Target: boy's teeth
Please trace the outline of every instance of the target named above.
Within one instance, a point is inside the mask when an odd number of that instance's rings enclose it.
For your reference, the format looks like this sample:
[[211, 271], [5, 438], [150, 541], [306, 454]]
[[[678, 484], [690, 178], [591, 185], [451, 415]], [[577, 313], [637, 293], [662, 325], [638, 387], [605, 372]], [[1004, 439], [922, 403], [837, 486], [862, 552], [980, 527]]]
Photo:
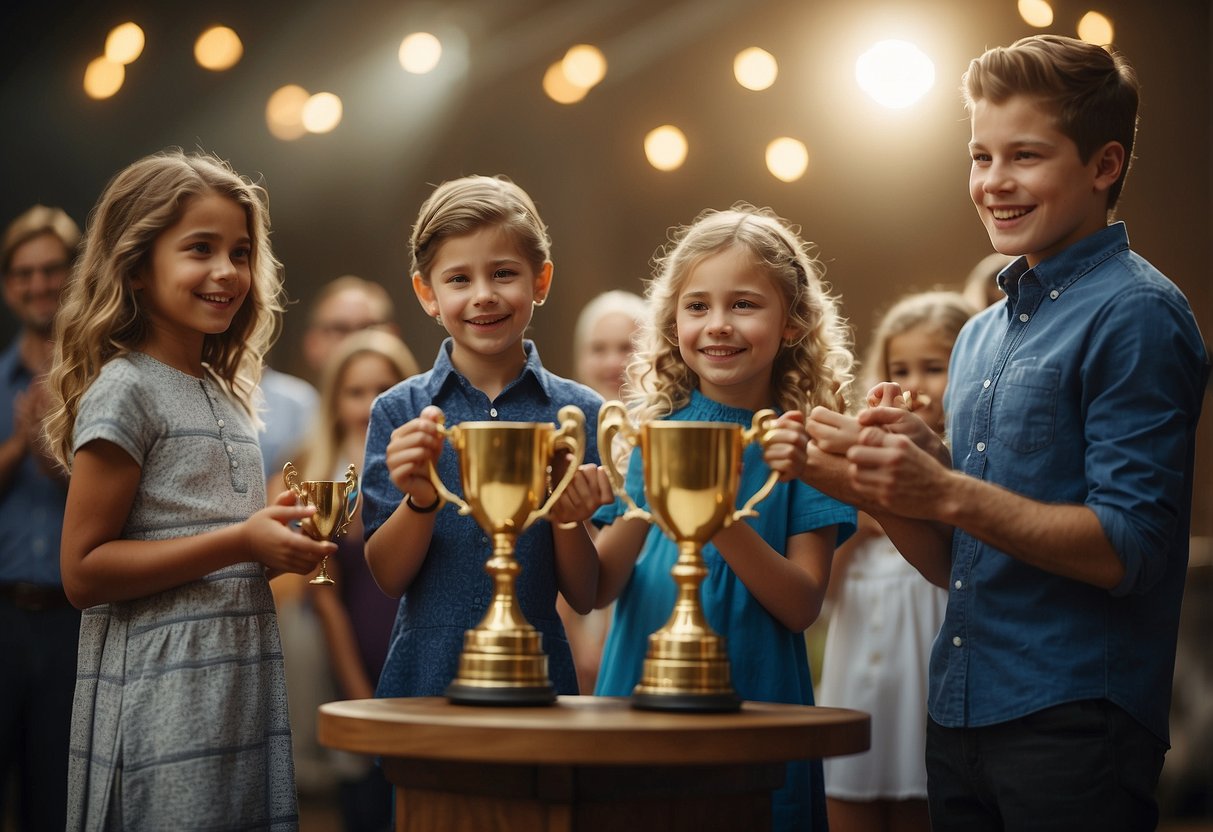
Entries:
[[1028, 213], [1028, 209], [991, 209], [995, 219], [1002, 220], [1008, 220], [1020, 217]]

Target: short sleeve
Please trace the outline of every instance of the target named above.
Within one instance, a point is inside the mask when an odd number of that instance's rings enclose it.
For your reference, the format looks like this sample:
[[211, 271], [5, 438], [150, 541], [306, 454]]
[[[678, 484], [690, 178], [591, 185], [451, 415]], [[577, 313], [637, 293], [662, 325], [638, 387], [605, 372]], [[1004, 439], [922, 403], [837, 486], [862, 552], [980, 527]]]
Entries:
[[89, 442], [99, 439], [106, 440], [120, 447], [142, 468], [160, 432], [161, 419], [157, 416], [136, 368], [126, 362], [115, 360], [104, 366], [98, 377], [82, 396], [75, 423], [72, 446], [74, 453]]

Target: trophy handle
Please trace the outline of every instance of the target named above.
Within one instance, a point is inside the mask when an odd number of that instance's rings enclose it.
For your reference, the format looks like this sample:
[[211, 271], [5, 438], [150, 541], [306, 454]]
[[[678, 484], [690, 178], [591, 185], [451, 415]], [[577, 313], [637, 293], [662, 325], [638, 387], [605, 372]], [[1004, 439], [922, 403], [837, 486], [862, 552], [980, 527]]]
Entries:
[[361, 495], [359, 478], [354, 465], [350, 464], [345, 474], [346, 492], [346, 505], [342, 523], [335, 533], [334, 538], [341, 536], [346, 532], [358, 509]]
[[283, 479], [287, 489], [293, 492], [297, 500], [304, 499], [300, 485], [299, 474], [292, 462], [288, 461], [283, 468]]
[[[559, 410], [558, 415], [560, 426], [553, 436], [551, 451], [554, 452], [563, 448], [571, 452], [572, 457], [562, 478], [552, 489], [551, 493], [542, 506], [530, 513], [523, 528], [528, 527], [537, 520], [544, 518], [563, 493], [575, 475], [584, 458], [585, 452], [585, 418], [583, 412], [575, 405], [566, 405]], [[560, 524], [561, 528], [576, 528], [579, 524]]]
[[[467, 516], [473, 512], [471, 506], [461, 498], [449, 490], [442, 481], [433, 462], [429, 462], [429, 478], [437, 493], [439, 500], [443, 503], [449, 502], [457, 506], [459, 515]], [[444, 417], [440, 417], [437, 426], [439, 436], [457, 446], [459, 430], [459, 425], [449, 428], [445, 426]]]
[[612, 451], [614, 438], [618, 435], [635, 450], [638, 440], [638, 433], [631, 423], [625, 406], [621, 401], [613, 400], [603, 404], [600, 410], [598, 425], [598, 447], [612, 490], [627, 505], [627, 510], [621, 519], [639, 518], [651, 523], [653, 521], [650, 513], [638, 507], [626, 490], [624, 477], [619, 471]]
[[[765, 449], [768, 443], [767, 437], [771, 426], [777, 416], [772, 409], [763, 409], [754, 414], [751, 427], [743, 431], [742, 436], [743, 446], [757, 440]], [[771, 471], [763, 486], [749, 498], [743, 506], [732, 514], [729, 520], [730, 524], [745, 517], [758, 516], [758, 512], [754, 509], [755, 505], [767, 497], [778, 481], [779, 475], [777, 471]]]

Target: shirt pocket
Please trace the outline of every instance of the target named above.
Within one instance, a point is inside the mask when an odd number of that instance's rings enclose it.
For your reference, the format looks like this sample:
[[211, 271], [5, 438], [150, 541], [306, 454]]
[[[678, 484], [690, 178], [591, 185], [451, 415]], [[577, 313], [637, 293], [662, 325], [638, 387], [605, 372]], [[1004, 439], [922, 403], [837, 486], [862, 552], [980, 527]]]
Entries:
[[1032, 453], [1052, 444], [1055, 430], [1057, 403], [1060, 380], [1060, 370], [1049, 367], [1014, 365], [1005, 370], [999, 382], [1000, 395], [993, 426], [993, 433], [999, 441], [1020, 453]]

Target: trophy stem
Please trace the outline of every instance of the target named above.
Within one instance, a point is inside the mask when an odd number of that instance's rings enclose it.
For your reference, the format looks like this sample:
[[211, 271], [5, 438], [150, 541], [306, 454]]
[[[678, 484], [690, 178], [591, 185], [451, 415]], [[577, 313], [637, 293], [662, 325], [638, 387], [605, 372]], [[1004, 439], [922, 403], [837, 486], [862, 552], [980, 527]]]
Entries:
[[732, 686], [726, 639], [714, 632], [708, 623], [702, 609], [700, 587], [708, 572], [703, 563], [700, 543], [690, 540], [679, 540], [679, 558], [670, 573], [677, 584], [678, 594], [671, 617], [664, 626], [650, 636], [641, 682], [633, 690], [632, 702], [635, 707], [648, 710], [711, 712], [733, 711], [740, 708], [740, 700]]
[[494, 583], [494, 597], [480, 624], [465, 633], [458, 674], [446, 690], [447, 697], [454, 703], [485, 705], [546, 705], [555, 701], [556, 693], [548, 677], [548, 659], [542, 648], [541, 634], [523, 617], [515, 592], [516, 578], [522, 569], [515, 555], [517, 533], [496, 531], [493, 536], [493, 553], [484, 568]]

